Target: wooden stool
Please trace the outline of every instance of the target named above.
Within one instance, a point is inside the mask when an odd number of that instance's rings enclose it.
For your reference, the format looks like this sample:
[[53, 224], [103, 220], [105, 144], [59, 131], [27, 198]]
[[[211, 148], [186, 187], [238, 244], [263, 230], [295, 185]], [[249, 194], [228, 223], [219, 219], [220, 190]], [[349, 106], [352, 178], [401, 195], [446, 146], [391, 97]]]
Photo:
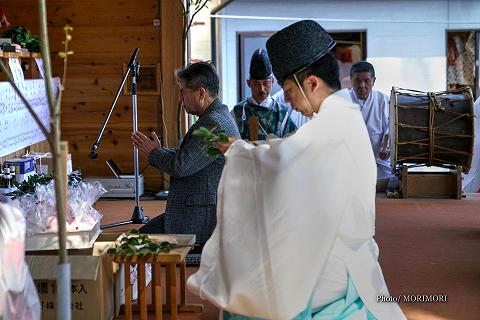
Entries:
[[[140, 320], [147, 320], [148, 311], [155, 311], [155, 320], [161, 320], [163, 310], [171, 312], [171, 319], [176, 320], [178, 312], [203, 312], [203, 305], [192, 305], [186, 304], [186, 270], [185, 259], [186, 255], [190, 249], [189, 247], [177, 248], [168, 253], [162, 253], [156, 256], [148, 257], [139, 257], [135, 255], [130, 257], [118, 255], [114, 255], [114, 261], [124, 266], [125, 298], [125, 320], [132, 320], [132, 311], [140, 311]], [[138, 290], [138, 304], [132, 307], [132, 285], [130, 279], [130, 265], [137, 264], [138, 280], [137, 278]], [[146, 287], [146, 263], [152, 264], [152, 304], [147, 306]], [[161, 267], [165, 267], [166, 271], [165, 291], [166, 293], [166, 305], [162, 305], [161, 271]], [[180, 270], [180, 304], [177, 303], [177, 266]], [[193, 244], [194, 242], [187, 244]]]
[[407, 165], [402, 165], [401, 178], [402, 198], [415, 197], [419, 197], [436, 198], [440, 197], [445, 198], [461, 199], [462, 195], [462, 186], [461, 182], [462, 178], [461, 173], [461, 166], [456, 166], [456, 169], [448, 172], [409, 172]]

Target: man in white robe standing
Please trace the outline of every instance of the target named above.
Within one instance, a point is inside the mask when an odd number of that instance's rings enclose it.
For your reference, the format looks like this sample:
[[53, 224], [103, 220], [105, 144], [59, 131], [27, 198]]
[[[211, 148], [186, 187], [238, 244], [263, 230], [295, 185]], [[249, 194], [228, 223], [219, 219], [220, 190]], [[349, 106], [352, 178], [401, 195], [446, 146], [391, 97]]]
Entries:
[[365, 61], [359, 61], [352, 65], [350, 72], [350, 79], [353, 86], [349, 90], [353, 102], [358, 104], [367, 127], [377, 166], [377, 191], [385, 191], [389, 179], [393, 177], [391, 170], [390, 154], [388, 145], [389, 129], [389, 97], [385, 94], [373, 88], [376, 79], [373, 65]]
[[312, 119], [287, 138], [272, 140], [258, 147], [232, 137], [229, 143], [220, 145], [220, 149], [225, 152], [226, 162], [218, 189], [217, 225], [212, 236], [204, 247], [199, 270], [187, 280], [191, 291], [208, 300], [223, 310], [223, 319], [244, 319], [252, 317], [268, 319], [406, 319], [398, 305], [392, 302], [378, 262], [378, 248], [374, 240], [376, 166], [367, 131], [358, 106], [352, 102], [347, 90], [339, 90], [338, 66], [330, 50], [336, 45], [328, 33], [316, 22], [304, 19], [276, 33], [266, 43], [275, 75], [285, 91], [286, 100], [291, 102], [294, 108]]
[[474, 116], [475, 114], [474, 123], [474, 145], [471, 164], [470, 170], [467, 174], [463, 174], [462, 185], [463, 192], [468, 193], [480, 193], [480, 119], [480, 97], [474, 102]]

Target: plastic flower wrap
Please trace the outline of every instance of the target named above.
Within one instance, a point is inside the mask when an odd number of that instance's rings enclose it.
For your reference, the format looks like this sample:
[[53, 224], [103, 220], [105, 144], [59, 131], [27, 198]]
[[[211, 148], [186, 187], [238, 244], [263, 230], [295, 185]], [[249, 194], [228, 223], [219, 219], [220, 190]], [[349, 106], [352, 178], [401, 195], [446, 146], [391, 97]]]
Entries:
[[[67, 206], [66, 210], [67, 232], [91, 230], [102, 216], [98, 211], [93, 208], [93, 205], [106, 191], [99, 182], [92, 182], [86, 183], [82, 181], [68, 186]], [[56, 202], [54, 186], [54, 180], [45, 185], [36, 184], [35, 193], [28, 193], [18, 198], [19, 206], [23, 211], [27, 221], [27, 233], [58, 232], [58, 225], [56, 213]]]

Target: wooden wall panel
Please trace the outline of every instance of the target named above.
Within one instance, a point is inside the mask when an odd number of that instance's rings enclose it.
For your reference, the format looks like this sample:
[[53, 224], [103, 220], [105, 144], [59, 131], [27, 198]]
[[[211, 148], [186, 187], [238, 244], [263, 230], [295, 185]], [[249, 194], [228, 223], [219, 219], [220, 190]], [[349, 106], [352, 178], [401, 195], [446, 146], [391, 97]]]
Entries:
[[[47, 6], [48, 26], [55, 26], [63, 25], [67, 23], [76, 26], [108, 25], [115, 26], [120, 26], [131, 25], [135, 26], [142, 25], [151, 25], [151, 17], [157, 15], [158, 5], [157, 1], [133, 1], [129, 0], [119, 1], [91, 0], [63, 1], [55, 0], [57, 1], [47, 0]], [[13, 23], [16, 21], [24, 19], [25, 13], [31, 13], [31, 30], [38, 30], [38, 1], [22, 0], [4, 0], [1, 2], [16, 2], [25, 12], [14, 11], [8, 10], [8, 19]], [[89, 14], [84, 14], [87, 7], [89, 11]]]
[[[84, 176], [112, 175], [104, 161], [110, 158], [114, 159], [123, 171], [133, 171], [133, 149], [130, 137], [132, 126], [131, 97], [121, 94], [98, 149], [99, 159], [91, 161], [87, 157], [112, 102], [123, 75], [123, 65], [129, 61], [131, 54], [136, 47], [140, 48], [138, 59], [141, 66], [160, 63], [163, 76], [164, 112], [163, 116], [160, 95], [154, 96], [138, 95], [138, 125], [140, 130], [144, 132], [155, 130], [161, 137], [165, 137], [161, 117], [165, 116], [168, 141], [164, 141], [165, 145], [176, 146], [177, 138], [177, 106], [179, 95], [173, 71], [182, 65], [182, 8], [179, 0], [138, 0], [134, 1], [118, 0], [86, 0], [82, 1], [64, 0], [47, 0], [50, 48], [52, 52], [53, 73], [57, 76], [63, 75], [63, 60], [57, 56], [57, 51], [63, 51], [63, 26], [68, 23], [74, 27], [70, 49], [75, 52], [69, 59], [66, 84], [62, 102], [62, 139], [69, 141], [69, 149], [72, 154], [74, 167], [80, 167]], [[34, 34], [38, 34], [38, 4], [36, 0], [3, 0], [2, 4], [6, 10], [9, 21], [14, 25], [23, 25], [30, 29]], [[145, 189], [155, 191], [161, 190], [164, 178], [157, 169], [149, 168], [145, 170]], [[140, 169], [144, 167], [148, 161], [140, 155]], [[153, 26], [154, 18], [160, 18], [161, 26]], [[139, 80], [143, 74], [140, 68]]]
[[[139, 59], [141, 63], [141, 57], [144, 51], [160, 52], [159, 33], [159, 27], [152, 26], [139, 26], [135, 27], [127, 26], [93, 26], [75, 26], [72, 32], [73, 40], [70, 46], [71, 50], [80, 52], [107, 53], [112, 52], [121, 53], [125, 53], [124, 61], [128, 62], [131, 54], [136, 47], [140, 48]], [[63, 26], [49, 28], [50, 49], [54, 52], [63, 50], [62, 42], [64, 39], [63, 30]], [[74, 63], [77, 58], [73, 55], [71, 59]], [[153, 15], [150, 20], [153, 21]]]

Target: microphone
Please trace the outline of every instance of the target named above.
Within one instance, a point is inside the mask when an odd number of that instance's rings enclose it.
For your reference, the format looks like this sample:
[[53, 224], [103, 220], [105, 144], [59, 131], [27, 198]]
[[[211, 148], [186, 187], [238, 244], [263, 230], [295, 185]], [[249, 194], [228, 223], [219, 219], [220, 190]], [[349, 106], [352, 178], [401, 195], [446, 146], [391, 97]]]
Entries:
[[136, 59], [137, 56], [139, 51], [139, 48], [135, 48], [135, 49], [128, 64], [128, 68], [130, 68], [133, 64]]
[[89, 156], [90, 160], [92, 160], [97, 159], [99, 155], [98, 155], [97, 151], [96, 151], [99, 145], [100, 144], [96, 143], [92, 146]]

